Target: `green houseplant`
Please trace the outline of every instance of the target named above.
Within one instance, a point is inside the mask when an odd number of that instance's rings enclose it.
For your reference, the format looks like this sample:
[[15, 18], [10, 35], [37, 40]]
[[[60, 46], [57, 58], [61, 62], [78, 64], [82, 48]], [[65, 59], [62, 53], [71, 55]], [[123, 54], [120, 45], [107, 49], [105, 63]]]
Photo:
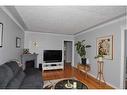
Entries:
[[92, 46], [90, 45], [86, 45], [84, 42], [86, 41], [84, 40], [80, 41], [79, 41], [75, 44], [77, 53], [78, 53], [81, 58], [82, 64], [86, 64], [86, 48], [88, 48]]

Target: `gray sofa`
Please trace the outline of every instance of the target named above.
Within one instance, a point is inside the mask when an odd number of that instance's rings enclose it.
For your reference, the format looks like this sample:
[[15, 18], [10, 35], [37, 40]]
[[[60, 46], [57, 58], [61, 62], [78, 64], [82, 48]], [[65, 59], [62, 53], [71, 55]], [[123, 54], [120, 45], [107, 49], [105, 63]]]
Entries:
[[0, 89], [39, 89], [43, 88], [43, 86], [42, 73], [37, 69], [34, 68], [26, 69], [24, 72], [21, 67], [19, 67], [17, 63], [15, 62], [17, 61], [11, 61], [9, 62], [8, 62], [2, 65], [0, 65]]

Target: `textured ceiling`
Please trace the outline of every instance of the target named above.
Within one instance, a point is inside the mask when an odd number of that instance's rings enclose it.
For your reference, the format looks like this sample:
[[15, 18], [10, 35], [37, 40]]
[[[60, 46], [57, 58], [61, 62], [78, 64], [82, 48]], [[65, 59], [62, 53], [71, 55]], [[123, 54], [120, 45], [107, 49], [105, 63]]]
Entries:
[[[17, 11], [17, 12], [24, 23], [26, 25], [23, 25], [25, 30], [28, 31], [38, 32], [51, 33], [68, 34], [76, 34], [80, 32], [91, 28], [95, 26], [105, 22], [119, 17], [125, 15], [125, 7], [119, 6], [48, 6], [16, 6], [14, 7]], [[14, 13], [13, 11], [13, 15], [17, 15]]]

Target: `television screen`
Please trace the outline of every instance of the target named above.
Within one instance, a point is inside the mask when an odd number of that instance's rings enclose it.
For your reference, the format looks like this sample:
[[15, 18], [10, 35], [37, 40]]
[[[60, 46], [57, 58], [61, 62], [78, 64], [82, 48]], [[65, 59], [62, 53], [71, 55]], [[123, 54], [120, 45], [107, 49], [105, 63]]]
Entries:
[[62, 60], [62, 50], [44, 50], [43, 56], [43, 60], [47, 63], [56, 62], [61, 62]]

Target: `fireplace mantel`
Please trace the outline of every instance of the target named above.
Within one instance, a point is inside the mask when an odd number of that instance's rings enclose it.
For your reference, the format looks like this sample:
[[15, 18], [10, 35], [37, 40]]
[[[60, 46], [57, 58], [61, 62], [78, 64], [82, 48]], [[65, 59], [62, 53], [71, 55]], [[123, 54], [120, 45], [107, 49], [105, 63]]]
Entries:
[[37, 55], [39, 54], [24, 54], [22, 55], [21, 56], [21, 61], [23, 65], [23, 69], [25, 70], [25, 66], [27, 61], [29, 61], [34, 60], [35, 64], [35, 68], [37, 68]]

